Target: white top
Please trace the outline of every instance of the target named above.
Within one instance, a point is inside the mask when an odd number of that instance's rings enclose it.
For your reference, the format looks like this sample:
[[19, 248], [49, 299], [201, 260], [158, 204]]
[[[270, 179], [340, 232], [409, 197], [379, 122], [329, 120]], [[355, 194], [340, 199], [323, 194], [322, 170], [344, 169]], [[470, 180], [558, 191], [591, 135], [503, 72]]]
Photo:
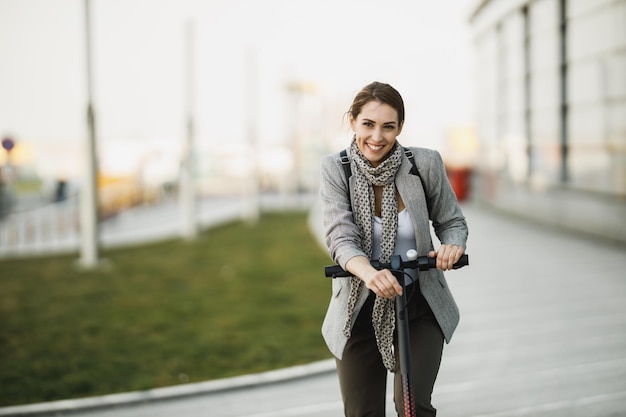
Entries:
[[[410, 249], [417, 249], [414, 227], [406, 208], [398, 213], [398, 227], [394, 251], [394, 255], [400, 255], [403, 261], [407, 261], [406, 252]], [[380, 257], [381, 251], [380, 245], [382, 233], [382, 218], [375, 216], [373, 224], [373, 234], [372, 259], [377, 261]], [[404, 271], [412, 277], [405, 276], [405, 285], [408, 285], [417, 279], [417, 271], [408, 269]]]

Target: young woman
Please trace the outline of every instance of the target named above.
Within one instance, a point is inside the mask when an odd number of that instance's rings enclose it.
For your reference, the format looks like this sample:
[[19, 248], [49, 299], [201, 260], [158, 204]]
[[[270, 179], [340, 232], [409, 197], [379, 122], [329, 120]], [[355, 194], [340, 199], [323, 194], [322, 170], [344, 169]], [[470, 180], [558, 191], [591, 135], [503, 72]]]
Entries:
[[[349, 417], [384, 416], [387, 371], [396, 372], [394, 387], [394, 401], [398, 415], [402, 415], [402, 391], [397, 353], [394, 349], [395, 316], [393, 298], [402, 293], [402, 287], [389, 270], [378, 271], [370, 265], [370, 260], [379, 259], [386, 263], [394, 253], [405, 257], [407, 249], [416, 249], [419, 254], [437, 258], [437, 269], [419, 273], [419, 282], [406, 278], [406, 292], [411, 294], [408, 307], [411, 350], [411, 371], [417, 412], [418, 416], [436, 416], [436, 411], [431, 404], [431, 395], [440, 364], [444, 340], [449, 342], [459, 320], [459, 312], [443, 274], [463, 255], [468, 233], [466, 222], [447, 178], [441, 157], [436, 151], [423, 148], [408, 148], [413, 155], [415, 167], [398, 141], [404, 122], [404, 105], [401, 95], [388, 84], [373, 82], [362, 89], [356, 96], [348, 112], [349, 121], [354, 137], [346, 152], [350, 162], [351, 175], [348, 180], [339, 153], [327, 156], [322, 160], [320, 193], [322, 201], [327, 246], [332, 259], [343, 268], [353, 274], [352, 279], [333, 279], [332, 297], [322, 328], [324, 339], [336, 359], [345, 415]], [[442, 245], [435, 251], [431, 238], [429, 218]]]

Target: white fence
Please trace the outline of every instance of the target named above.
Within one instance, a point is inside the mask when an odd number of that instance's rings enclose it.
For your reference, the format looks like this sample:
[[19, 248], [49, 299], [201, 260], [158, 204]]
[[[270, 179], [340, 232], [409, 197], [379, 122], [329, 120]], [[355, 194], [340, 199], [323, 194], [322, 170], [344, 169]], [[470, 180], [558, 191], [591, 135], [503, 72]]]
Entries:
[[[58, 203], [52, 203], [35, 209], [13, 212], [0, 221], [0, 259], [7, 258], [77, 252], [80, 249], [79, 199], [75, 197]], [[162, 201], [157, 204], [137, 206], [119, 213], [99, 223], [99, 239], [103, 247], [110, 247], [137, 244], [180, 236], [182, 228], [181, 212], [176, 197]], [[251, 212], [250, 201], [238, 196], [222, 197], [197, 198], [196, 219], [199, 228], [208, 228], [224, 222], [248, 218]], [[274, 211], [310, 208], [317, 196], [310, 195], [263, 195], [258, 202], [260, 209]]]
[[47, 253], [51, 252], [72, 250], [78, 247], [79, 237], [79, 206], [77, 197], [73, 197], [66, 200], [27, 210], [10, 213], [0, 220], [0, 257], [24, 254], [26, 253], [30, 255], [42, 252]]

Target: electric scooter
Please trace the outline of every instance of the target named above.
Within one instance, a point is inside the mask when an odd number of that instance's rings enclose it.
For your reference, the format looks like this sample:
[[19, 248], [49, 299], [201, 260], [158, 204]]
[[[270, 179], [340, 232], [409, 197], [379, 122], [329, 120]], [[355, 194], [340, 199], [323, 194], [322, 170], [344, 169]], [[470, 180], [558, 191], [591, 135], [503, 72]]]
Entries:
[[[436, 258], [432, 258], [427, 256], [419, 256], [416, 250], [412, 249], [407, 251], [406, 256], [408, 260], [404, 261], [400, 255], [396, 255], [392, 256], [389, 263], [384, 263], [377, 260], [371, 261], [372, 266], [378, 270], [389, 269], [398, 280], [403, 289], [402, 295], [395, 297], [396, 324], [398, 339], [398, 344], [402, 384], [404, 417], [415, 417], [415, 406], [411, 378], [409, 326], [408, 328], [407, 299], [404, 276], [406, 269], [413, 269], [418, 271], [425, 271], [436, 268]], [[343, 270], [339, 265], [325, 266], [325, 276], [334, 278], [347, 277], [352, 276], [352, 273]], [[469, 264], [469, 256], [465, 254], [453, 265], [453, 269], [457, 269]]]

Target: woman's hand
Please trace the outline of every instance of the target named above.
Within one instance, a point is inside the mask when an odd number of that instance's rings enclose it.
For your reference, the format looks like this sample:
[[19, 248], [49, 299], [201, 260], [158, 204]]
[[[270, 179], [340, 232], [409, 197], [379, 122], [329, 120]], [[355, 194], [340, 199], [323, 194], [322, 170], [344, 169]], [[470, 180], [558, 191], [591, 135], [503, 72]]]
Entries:
[[370, 262], [365, 256], [357, 256], [350, 259], [346, 264], [346, 269], [356, 276], [363, 280], [367, 288], [374, 292], [378, 296], [389, 299], [402, 294], [402, 287], [394, 275], [388, 270], [378, 270], [372, 267]]
[[452, 269], [454, 264], [459, 261], [460, 257], [464, 254], [465, 248], [461, 246], [457, 245], [452, 245], [442, 244], [438, 251], [430, 251], [428, 255], [430, 257], [437, 257], [437, 269], [444, 271]]
[[402, 294], [402, 288], [395, 276], [387, 269], [381, 270], [372, 269], [372, 271], [363, 276], [363, 280], [367, 288], [374, 292], [377, 295], [381, 297], [390, 299]]

